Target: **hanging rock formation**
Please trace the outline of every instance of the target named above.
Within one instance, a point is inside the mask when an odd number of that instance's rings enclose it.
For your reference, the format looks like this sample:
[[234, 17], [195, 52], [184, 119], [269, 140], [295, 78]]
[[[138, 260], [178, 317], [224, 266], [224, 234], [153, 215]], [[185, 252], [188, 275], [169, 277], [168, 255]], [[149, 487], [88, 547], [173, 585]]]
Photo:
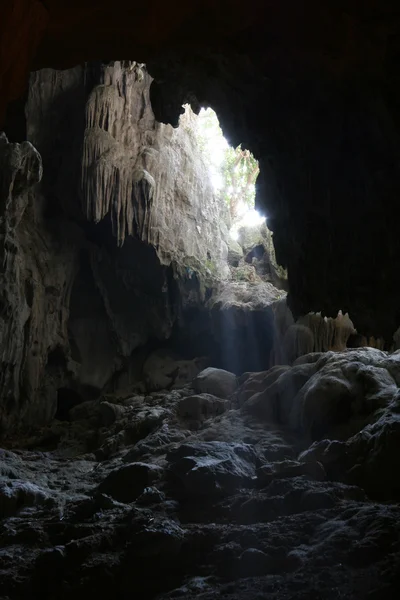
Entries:
[[17, 426], [25, 427], [48, 421], [57, 412], [57, 401], [80, 402], [96, 394], [110, 382], [114, 374], [128, 368], [133, 353], [148, 342], [167, 340], [187, 307], [198, 308], [205, 305], [207, 288], [228, 275], [226, 234], [223, 215], [224, 208], [215, 196], [206, 166], [197, 152], [191, 129], [192, 112], [184, 115], [179, 129], [156, 123], [149, 101], [150, 77], [143, 66], [133, 62], [117, 63], [108, 65], [92, 64], [61, 72], [46, 69], [32, 74], [26, 106], [26, 129], [29, 142], [10, 145], [4, 135], [0, 141], [1, 165], [1, 216], [2, 288], [1, 311], [2, 371], [0, 391], [0, 411], [3, 421], [3, 433], [8, 434]]
[[217, 201], [206, 166], [198, 153], [191, 123], [195, 117], [189, 107], [187, 114], [182, 115], [179, 130], [155, 122], [149, 99], [149, 91], [152, 80], [144, 66], [134, 62], [116, 62], [105, 68], [102, 77], [103, 83], [94, 88], [87, 101], [82, 168], [83, 202], [87, 219], [97, 223], [110, 213], [114, 233], [120, 246], [128, 235], [135, 235], [155, 248], [162, 264], [169, 264], [173, 261], [187, 265], [192, 259], [193, 267], [210, 262], [221, 277], [227, 274], [227, 246], [223, 236], [227, 234], [226, 224], [223, 232], [224, 223], [221, 204]]

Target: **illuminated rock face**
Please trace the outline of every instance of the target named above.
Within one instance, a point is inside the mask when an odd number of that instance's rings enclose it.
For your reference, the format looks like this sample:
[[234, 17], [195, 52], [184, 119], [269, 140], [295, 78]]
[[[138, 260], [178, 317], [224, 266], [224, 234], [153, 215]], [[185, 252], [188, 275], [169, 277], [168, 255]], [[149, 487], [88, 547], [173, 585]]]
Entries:
[[2, 161], [1, 247], [3, 256], [1, 333], [3, 375], [0, 393], [1, 412], [5, 429], [49, 421], [57, 410], [57, 389], [70, 389], [73, 396], [83, 399], [103, 389], [115, 372], [125, 368], [133, 352], [151, 340], [163, 341], [169, 338], [178, 319], [188, 306], [195, 310], [205, 306], [207, 288], [228, 275], [226, 229], [223, 216], [225, 208], [215, 196], [207, 167], [198, 152], [192, 129], [193, 112], [183, 116], [180, 128], [156, 123], [149, 101], [150, 77], [142, 64], [117, 62], [104, 66], [94, 64], [59, 72], [47, 69], [32, 74], [26, 106], [26, 129], [29, 142], [11, 145], [3, 135], [0, 148]]

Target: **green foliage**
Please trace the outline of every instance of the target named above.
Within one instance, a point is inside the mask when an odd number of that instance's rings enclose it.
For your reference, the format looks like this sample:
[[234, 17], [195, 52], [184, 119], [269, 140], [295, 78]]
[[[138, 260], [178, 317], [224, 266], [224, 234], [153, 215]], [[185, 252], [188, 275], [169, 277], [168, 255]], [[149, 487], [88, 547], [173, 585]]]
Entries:
[[[258, 161], [254, 157], [249, 150], [242, 149], [241, 144], [235, 148], [228, 145], [224, 139], [216, 113], [211, 109], [201, 111], [197, 123], [197, 140], [206, 162], [221, 178], [221, 185], [219, 193], [229, 206], [232, 222], [237, 221], [240, 215], [240, 210], [244, 207], [253, 208], [255, 199], [255, 184], [259, 171]], [[221, 160], [218, 165], [213, 164], [213, 158], [216, 147]]]
[[210, 259], [208, 259], [205, 261], [205, 265], [208, 270], [209, 270], [211, 274], [215, 274], [217, 271], [218, 270], [216, 265], [215, 262]]
[[222, 172], [224, 183], [221, 193], [229, 207], [233, 223], [238, 219], [241, 203], [249, 208], [253, 208], [255, 199], [255, 182], [259, 172], [258, 163], [249, 150], [243, 150], [240, 144], [237, 148], [230, 147], [226, 150], [225, 157], [222, 167]]

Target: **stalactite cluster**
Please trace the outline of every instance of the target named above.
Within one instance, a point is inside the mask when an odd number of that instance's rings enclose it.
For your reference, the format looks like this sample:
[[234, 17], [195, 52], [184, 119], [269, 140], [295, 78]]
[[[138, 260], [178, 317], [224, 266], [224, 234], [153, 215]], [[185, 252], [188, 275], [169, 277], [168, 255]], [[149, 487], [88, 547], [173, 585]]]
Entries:
[[[132, 104], [138, 97], [132, 93], [132, 86], [140, 83], [146, 84], [142, 69], [134, 61], [124, 67], [119, 63], [105, 70], [104, 77], [105, 82], [94, 89], [87, 102], [86, 115], [87, 127], [85, 132], [82, 165], [82, 183], [84, 207], [87, 218], [97, 223], [110, 213], [114, 232], [120, 246], [128, 235], [133, 235], [136, 226], [146, 223], [150, 203], [154, 193], [155, 183], [151, 174], [141, 166], [140, 138], [132, 118]], [[141, 210], [143, 214], [137, 214]]]

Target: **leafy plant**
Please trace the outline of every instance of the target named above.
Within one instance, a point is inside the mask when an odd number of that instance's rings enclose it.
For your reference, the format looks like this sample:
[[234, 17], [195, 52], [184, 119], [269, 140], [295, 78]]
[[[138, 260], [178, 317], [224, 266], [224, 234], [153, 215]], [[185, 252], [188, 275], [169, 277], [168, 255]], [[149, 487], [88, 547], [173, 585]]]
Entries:
[[229, 207], [231, 218], [233, 223], [238, 220], [240, 213], [240, 204], [241, 202], [249, 208], [253, 208], [255, 199], [255, 184], [259, 171], [258, 161], [254, 157], [248, 149], [242, 149], [240, 144], [237, 148], [230, 147], [226, 150], [225, 159], [222, 168], [224, 183], [221, 193]]
[[[221, 181], [221, 185], [218, 192], [228, 205], [231, 218], [233, 224], [239, 220], [241, 207], [253, 208], [255, 199], [255, 184], [259, 171], [258, 162], [248, 149], [243, 149], [241, 145], [234, 148], [229, 146], [224, 137], [216, 114], [210, 107], [207, 110], [202, 110], [197, 121], [196, 128], [197, 143], [203, 154], [205, 160], [209, 167], [217, 171]], [[217, 149], [220, 160], [218, 165], [212, 164]]]

